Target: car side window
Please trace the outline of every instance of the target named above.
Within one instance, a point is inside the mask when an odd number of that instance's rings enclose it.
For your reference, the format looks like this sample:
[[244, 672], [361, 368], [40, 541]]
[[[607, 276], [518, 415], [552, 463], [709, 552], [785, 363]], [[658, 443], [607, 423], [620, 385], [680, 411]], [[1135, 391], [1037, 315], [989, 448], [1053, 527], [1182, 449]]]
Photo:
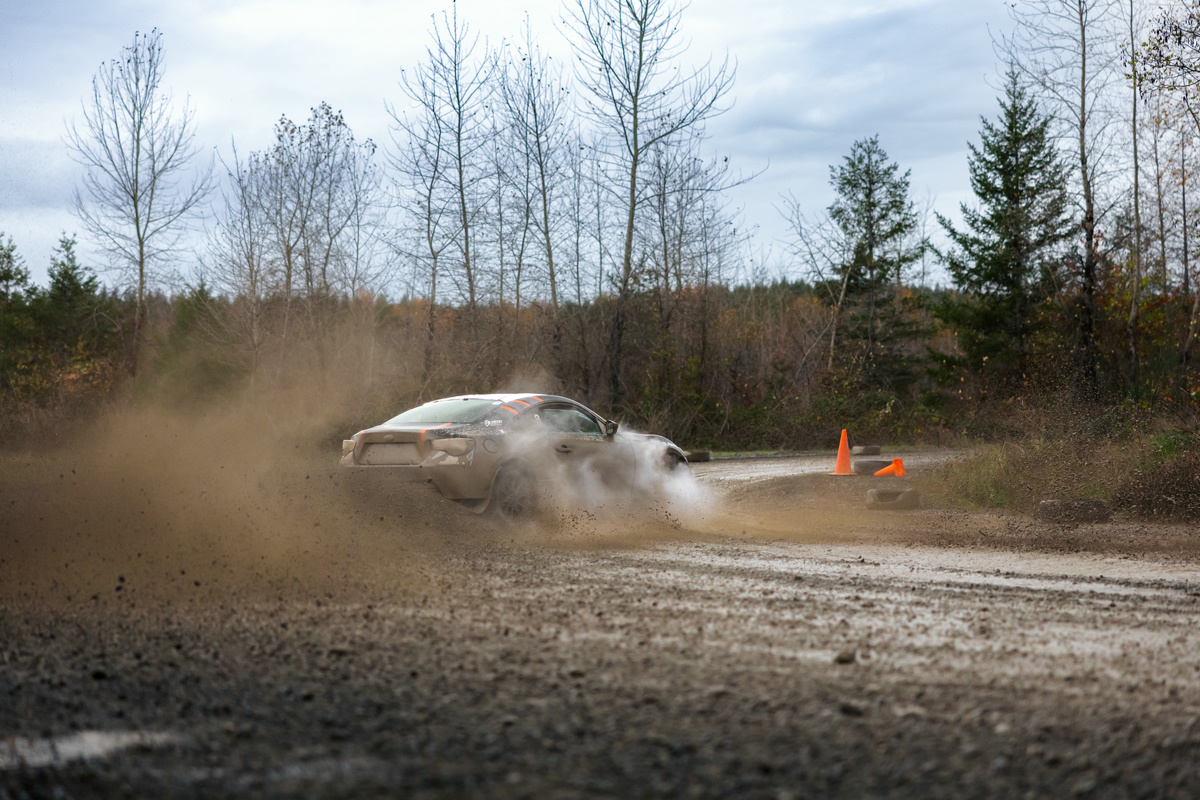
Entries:
[[591, 417], [575, 409], [567, 408], [544, 408], [539, 410], [542, 421], [552, 429], [563, 432], [602, 435], [602, 430], [599, 424]]

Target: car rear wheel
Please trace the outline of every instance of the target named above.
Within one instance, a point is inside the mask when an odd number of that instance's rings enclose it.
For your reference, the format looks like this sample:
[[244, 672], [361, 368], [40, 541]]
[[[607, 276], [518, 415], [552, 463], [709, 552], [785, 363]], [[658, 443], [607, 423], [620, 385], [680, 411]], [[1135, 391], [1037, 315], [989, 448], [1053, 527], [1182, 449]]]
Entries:
[[534, 512], [536, 501], [536, 482], [531, 470], [525, 465], [518, 462], [503, 465], [493, 482], [489, 507], [498, 518], [508, 520], [528, 517]]
[[669, 450], [664, 454], [662, 463], [665, 471], [672, 472], [678, 469], [687, 463], [675, 452]]

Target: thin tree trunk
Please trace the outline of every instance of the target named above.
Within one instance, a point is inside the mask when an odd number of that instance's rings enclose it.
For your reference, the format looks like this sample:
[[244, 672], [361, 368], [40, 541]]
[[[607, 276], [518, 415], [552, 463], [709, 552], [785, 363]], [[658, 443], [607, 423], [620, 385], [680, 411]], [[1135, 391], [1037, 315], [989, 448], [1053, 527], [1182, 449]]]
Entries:
[[834, 361], [836, 340], [837, 325], [839, 320], [841, 309], [846, 295], [848, 282], [850, 275], [851, 267], [848, 267], [844, 276], [838, 300], [835, 306], [833, 318], [831, 325], [830, 343], [830, 347], [828, 363], [828, 369], [832, 370]]
[[[1133, 165], [1133, 189], [1135, 240], [1130, 308], [1126, 326], [1126, 334], [1129, 362], [1129, 379], [1131, 388], [1138, 382], [1139, 368], [1136, 329], [1140, 296], [1142, 241], [1141, 233], [1140, 200], [1140, 174], [1138, 124], [1137, 120], [1138, 104], [1137, 70], [1136, 57], [1131, 60], [1132, 78], [1132, 143]], [[1134, 19], [1134, 1], [1129, 0], [1129, 20], [1130, 42], [1135, 42]]]
[[630, 172], [628, 206], [623, 254], [621, 280], [618, 293], [610, 340], [609, 367], [609, 385], [610, 403], [615, 410], [621, 395], [620, 380], [622, 361], [622, 345], [627, 303], [632, 272], [632, 248], [635, 222], [637, 177], [639, 158], [637, 139], [637, 115], [635, 110], [634, 116], [633, 133], [634, 144]]
[[537, 143], [537, 151], [542, 211], [542, 227], [551, 295], [551, 305], [555, 315], [557, 328], [558, 301], [556, 273], [554, 262], [549, 210], [549, 194], [547, 178], [541, 141], [539, 136]]
[[435, 253], [432, 257], [430, 301], [426, 327], [426, 337], [423, 368], [422, 395], [424, 394], [424, 387], [427, 386], [433, 375], [436, 319], [436, 295], [438, 264], [438, 258]]
[[138, 273], [138, 284], [130, 356], [129, 371], [131, 376], [136, 376], [140, 354], [140, 346], [145, 310], [145, 262], [144, 243], [139, 242]]
[[[1187, 175], [1186, 164], [1181, 158], [1181, 196], [1183, 220], [1183, 266], [1185, 287], [1187, 287], [1190, 270], [1189, 257], [1189, 252], [1186, 180]], [[1182, 351], [1181, 361], [1186, 365], [1190, 360], [1190, 352], [1196, 336], [1197, 327], [1200, 316], [1200, 291], [1198, 291], [1192, 304], [1189, 316], [1188, 331]], [[1188, 288], [1184, 288], [1185, 303], [1188, 297]]]
[[1182, 218], [1183, 247], [1182, 251], [1183, 293], [1186, 298], [1190, 296], [1190, 256], [1187, 202], [1187, 186], [1188, 172], [1186, 164], [1186, 150], [1185, 139], [1181, 138], [1180, 159], [1180, 183]]
[[1167, 260], [1165, 229], [1165, 202], [1162, 181], [1162, 170], [1160, 154], [1160, 131], [1159, 124], [1161, 116], [1155, 121], [1153, 150], [1155, 170], [1156, 205], [1158, 217], [1158, 228], [1160, 248], [1160, 269], [1165, 275]]
[[1080, 94], [1078, 132], [1082, 187], [1085, 207], [1082, 228], [1085, 238], [1085, 249], [1083, 269], [1083, 297], [1079, 322], [1083, 364], [1083, 376], [1086, 386], [1094, 391], [1098, 382], [1094, 337], [1094, 316], [1097, 264], [1095, 233], [1095, 211], [1089, 164], [1086, 136], [1087, 110], [1086, 80], [1087, 76], [1087, 44], [1085, 11], [1084, 2], [1080, 0], [1078, 8], [1079, 19], [1081, 59], [1079, 89]]
[[1190, 296], [1190, 270], [1189, 237], [1186, 183], [1186, 170], [1185, 170], [1181, 186], [1182, 224], [1183, 243], [1182, 258], [1183, 284], [1183, 293], [1185, 297]]

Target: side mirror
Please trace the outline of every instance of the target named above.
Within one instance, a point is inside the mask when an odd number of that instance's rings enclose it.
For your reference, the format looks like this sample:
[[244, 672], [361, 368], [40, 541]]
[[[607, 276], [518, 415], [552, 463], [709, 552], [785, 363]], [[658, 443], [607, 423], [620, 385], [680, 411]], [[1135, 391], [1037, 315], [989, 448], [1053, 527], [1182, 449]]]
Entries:
[[608, 420], [605, 424], [605, 432], [606, 436], [611, 437], [615, 435], [618, 429], [618, 425], [616, 421]]

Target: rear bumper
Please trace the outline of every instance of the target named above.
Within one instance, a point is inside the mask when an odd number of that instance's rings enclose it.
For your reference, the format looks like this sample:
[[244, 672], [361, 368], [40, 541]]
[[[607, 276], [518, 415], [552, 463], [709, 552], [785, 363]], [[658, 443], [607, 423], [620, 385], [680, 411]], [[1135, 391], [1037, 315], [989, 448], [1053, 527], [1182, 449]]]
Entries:
[[344, 454], [339, 465], [347, 469], [368, 471], [378, 474], [385, 474], [396, 480], [415, 484], [430, 482], [447, 498], [457, 500], [473, 500], [487, 498], [490, 488], [492, 472], [484, 466], [463, 462], [444, 453], [435, 453], [418, 465], [366, 465], [355, 462], [353, 453]]

